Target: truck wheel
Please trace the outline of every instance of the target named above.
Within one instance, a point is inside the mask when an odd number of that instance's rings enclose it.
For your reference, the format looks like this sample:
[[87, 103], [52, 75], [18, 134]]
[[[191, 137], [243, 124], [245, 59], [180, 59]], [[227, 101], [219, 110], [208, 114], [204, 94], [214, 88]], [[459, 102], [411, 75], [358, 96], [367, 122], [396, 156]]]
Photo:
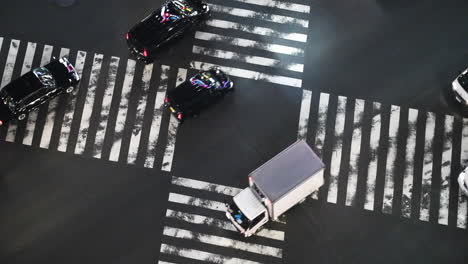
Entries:
[[21, 114], [18, 116], [18, 120], [24, 120], [26, 116], [23, 112], [23, 114]]

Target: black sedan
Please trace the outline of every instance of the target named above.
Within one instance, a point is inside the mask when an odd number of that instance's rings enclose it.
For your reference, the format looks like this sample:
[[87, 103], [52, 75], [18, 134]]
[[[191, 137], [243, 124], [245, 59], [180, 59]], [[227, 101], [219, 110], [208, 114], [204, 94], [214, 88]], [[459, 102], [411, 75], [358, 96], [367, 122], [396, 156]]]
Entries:
[[80, 79], [75, 69], [65, 56], [58, 60], [54, 60], [45, 66], [36, 68], [5, 86], [0, 92], [0, 125], [8, 121], [16, 118], [20, 120], [24, 119], [27, 113], [37, 108], [44, 103], [64, 92], [71, 93]]
[[142, 20], [131, 29], [126, 35], [127, 42], [130, 52], [136, 56], [137, 58], [146, 62], [150, 62], [152, 56], [157, 49], [171, 40], [179, 36], [198, 25], [202, 24], [209, 16], [209, 8], [207, 4], [199, 0], [172, 0], [167, 2], [161, 7]]
[[197, 116], [201, 110], [222, 98], [227, 93], [234, 90], [234, 84], [230, 79], [223, 71], [216, 67], [213, 67], [206, 71], [201, 71], [172, 90], [168, 90], [168, 94], [165, 100], [165, 104], [180, 122], [188, 116]]

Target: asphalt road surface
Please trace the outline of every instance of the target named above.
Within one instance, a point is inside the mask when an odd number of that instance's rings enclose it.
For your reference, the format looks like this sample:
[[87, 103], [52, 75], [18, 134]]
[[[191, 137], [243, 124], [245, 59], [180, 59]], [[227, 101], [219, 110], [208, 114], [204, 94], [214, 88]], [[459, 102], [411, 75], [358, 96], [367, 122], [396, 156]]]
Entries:
[[[449, 91], [451, 82], [468, 64], [468, 2], [461, 0], [442, 1], [428, 0], [407, 1], [369, 0], [338, 1], [268, 0], [209, 0], [213, 14], [206, 27], [194, 31], [163, 51], [155, 63], [146, 65], [129, 56], [124, 37], [128, 29], [162, 3], [158, 1], [77, 1], [66, 8], [53, 1], [19, 1], [4, 2], [0, 11], [0, 67], [1, 87], [33, 68], [47, 63], [54, 56], [68, 56], [83, 78], [72, 95], [63, 95], [30, 114], [25, 120], [4, 125], [0, 130], [0, 263], [385, 263], [465, 263], [468, 256], [467, 199], [459, 194], [456, 178], [462, 167], [468, 163], [468, 115], [454, 101]], [[298, 139], [306, 139], [326, 164], [325, 183], [316, 196], [290, 210], [281, 221], [270, 224], [258, 236], [246, 239], [239, 236], [223, 217], [223, 202], [246, 186], [248, 173]], [[218, 64], [233, 77], [236, 90], [195, 119], [179, 124], [162, 105], [166, 91], [188, 78], [197, 70]]]

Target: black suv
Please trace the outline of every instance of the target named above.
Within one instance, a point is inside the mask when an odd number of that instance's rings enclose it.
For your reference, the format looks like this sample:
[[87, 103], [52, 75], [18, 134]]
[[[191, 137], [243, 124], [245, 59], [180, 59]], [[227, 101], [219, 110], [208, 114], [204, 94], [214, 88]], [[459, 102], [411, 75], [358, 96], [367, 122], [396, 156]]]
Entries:
[[213, 67], [206, 71], [201, 71], [175, 88], [168, 91], [168, 95], [165, 99], [165, 105], [169, 107], [170, 111], [176, 116], [179, 121], [182, 121], [187, 116], [196, 116], [204, 108], [220, 99], [228, 92], [234, 90], [234, 84], [226, 74], [217, 67]]
[[127, 42], [130, 52], [139, 59], [145, 62], [152, 62], [151, 58], [155, 51], [164, 44], [188, 31], [195, 26], [202, 24], [209, 16], [210, 12], [207, 4], [199, 0], [172, 0], [167, 2], [161, 7], [142, 20], [132, 28], [126, 35]]
[[5, 86], [0, 92], [0, 125], [8, 121], [16, 118], [20, 120], [24, 119], [27, 113], [38, 107], [49, 100], [64, 92], [71, 93], [80, 79], [75, 69], [65, 56], [57, 60], [55, 59], [45, 66], [36, 68]]

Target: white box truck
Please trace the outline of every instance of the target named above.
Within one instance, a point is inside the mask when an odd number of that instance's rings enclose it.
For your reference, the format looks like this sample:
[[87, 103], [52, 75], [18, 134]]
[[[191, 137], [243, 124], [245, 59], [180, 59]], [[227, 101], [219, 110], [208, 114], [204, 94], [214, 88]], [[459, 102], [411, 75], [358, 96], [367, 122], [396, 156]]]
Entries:
[[274, 221], [286, 211], [303, 200], [323, 185], [324, 181], [323, 173], [324, 165], [321, 159], [316, 155], [308, 144], [303, 139], [296, 142], [278, 154], [261, 166], [249, 174], [249, 186], [233, 197], [233, 200], [226, 204], [226, 215], [240, 233], [247, 237], [251, 236], [270, 220]]

